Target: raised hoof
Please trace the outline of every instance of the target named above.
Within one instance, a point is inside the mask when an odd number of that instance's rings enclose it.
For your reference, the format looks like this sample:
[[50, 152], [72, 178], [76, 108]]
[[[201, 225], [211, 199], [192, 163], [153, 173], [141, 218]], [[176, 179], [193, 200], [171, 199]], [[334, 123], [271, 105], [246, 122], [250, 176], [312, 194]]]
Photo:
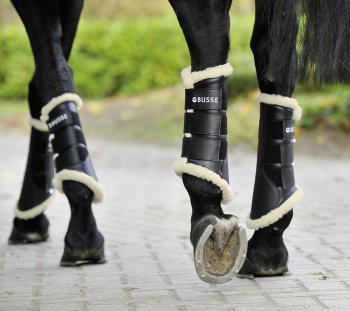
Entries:
[[79, 250], [75, 250], [65, 246], [64, 251], [62, 258], [60, 262], [60, 266], [67, 267], [74, 267], [87, 264], [102, 264], [106, 262], [105, 256], [104, 253], [104, 247], [102, 246], [101, 248], [93, 250], [85, 250], [83, 251]]
[[49, 221], [43, 213], [34, 218], [26, 220], [15, 218], [13, 222], [13, 227], [9, 238], [8, 243], [13, 245], [18, 244], [37, 243], [46, 241], [49, 237], [49, 230], [48, 232], [49, 225]]
[[193, 229], [191, 235], [191, 240], [194, 246], [194, 260], [197, 273], [200, 279], [205, 282], [218, 284], [230, 281], [240, 271], [245, 259], [247, 248], [247, 238], [244, 228], [240, 227], [237, 220], [234, 216], [220, 219], [213, 215], [207, 215], [200, 219]]

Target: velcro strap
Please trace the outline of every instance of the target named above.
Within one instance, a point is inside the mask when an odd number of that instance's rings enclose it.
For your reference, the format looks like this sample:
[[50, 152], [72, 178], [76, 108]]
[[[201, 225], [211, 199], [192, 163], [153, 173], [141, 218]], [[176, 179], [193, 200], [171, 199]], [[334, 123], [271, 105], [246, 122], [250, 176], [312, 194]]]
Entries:
[[219, 135], [221, 131], [221, 125], [222, 119], [227, 117], [221, 114], [205, 113], [185, 113], [184, 133], [188, 133], [202, 135]]
[[61, 129], [68, 126], [73, 124], [73, 120], [71, 114], [67, 112], [63, 112], [59, 114], [50, 114], [50, 117], [47, 123], [49, 130], [50, 133], [55, 133]]
[[293, 164], [294, 160], [294, 154], [293, 143], [289, 143], [285, 144], [281, 143], [284, 141], [280, 140], [269, 140], [266, 144], [264, 154], [264, 163], [279, 163], [283, 165]]
[[195, 89], [190, 89], [186, 90], [185, 107], [186, 111], [191, 109], [196, 110], [222, 110], [222, 90], [212, 89], [205, 89], [197, 88]]
[[66, 149], [60, 153], [56, 159], [55, 158], [57, 172], [58, 171], [62, 171], [61, 170], [79, 163], [84, 161], [88, 155], [88, 152], [85, 145], [83, 145], [79, 144], [79, 145], [72, 146], [71, 148]]
[[285, 165], [288, 164], [292, 164], [294, 161], [294, 144], [292, 143], [288, 143], [290, 144], [283, 144], [280, 146], [281, 160], [281, 164]]
[[68, 126], [70, 127], [66, 127], [63, 131], [58, 131], [60, 132], [56, 133], [54, 138], [52, 141], [52, 145], [55, 153], [59, 153], [63, 150], [71, 146], [79, 144], [86, 144], [83, 134], [80, 127], [78, 126]]
[[73, 124], [78, 125], [80, 125], [79, 118], [77, 113], [76, 106], [74, 103], [70, 102], [65, 102], [60, 105], [54, 108], [49, 114], [49, 118], [47, 122], [48, 127], [50, 133], [55, 133], [61, 129], [68, 126]]
[[294, 120], [283, 120], [283, 139], [286, 140], [293, 140], [294, 138]]
[[190, 159], [202, 160], [213, 161], [217, 161], [219, 160], [221, 141], [220, 139], [215, 139], [196, 137], [184, 137], [183, 144], [182, 157], [186, 157]]
[[295, 185], [294, 171], [293, 166], [289, 166], [291, 167], [283, 168], [281, 171], [283, 188], [286, 189], [288, 189], [294, 187]]

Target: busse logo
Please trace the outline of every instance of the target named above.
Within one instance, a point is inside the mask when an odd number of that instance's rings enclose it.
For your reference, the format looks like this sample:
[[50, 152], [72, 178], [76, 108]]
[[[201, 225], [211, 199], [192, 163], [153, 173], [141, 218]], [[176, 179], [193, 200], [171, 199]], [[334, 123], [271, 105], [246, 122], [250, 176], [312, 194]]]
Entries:
[[294, 129], [295, 131], [294, 127], [286, 127], [286, 133], [290, 134], [288, 133], [294, 133]]
[[219, 98], [217, 97], [192, 97], [192, 102], [195, 103], [217, 103], [219, 102]]
[[48, 125], [49, 129], [50, 129], [57, 125], [63, 121], [68, 119], [68, 118], [67, 114], [62, 114], [64, 115], [61, 115], [57, 117], [53, 120], [48, 123]]

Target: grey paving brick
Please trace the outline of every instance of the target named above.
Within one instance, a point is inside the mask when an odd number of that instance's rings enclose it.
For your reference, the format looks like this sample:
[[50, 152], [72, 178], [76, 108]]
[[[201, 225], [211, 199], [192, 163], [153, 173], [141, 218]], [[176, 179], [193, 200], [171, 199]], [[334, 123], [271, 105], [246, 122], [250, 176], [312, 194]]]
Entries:
[[[211, 285], [201, 282], [196, 275], [192, 260], [192, 247], [189, 241], [190, 221], [190, 209], [189, 200], [180, 180], [173, 174], [171, 164], [178, 156], [180, 148], [129, 144], [125, 146], [113, 142], [93, 141], [89, 143], [99, 178], [105, 186], [107, 195], [105, 203], [94, 208], [98, 224], [106, 239], [107, 264], [69, 269], [62, 268], [58, 265], [63, 249], [63, 240], [69, 219], [69, 209], [65, 199], [62, 195], [46, 212], [50, 220], [50, 241], [36, 245], [10, 246], [5, 243], [11, 229], [12, 209], [17, 199], [21, 183], [27, 145], [24, 133], [10, 132], [0, 135], [0, 147], [6, 146], [10, 155], [0, 152], [0, 236], [3, 241], [0, 245], [0, 311], [24, 310], [43, 311], [83, 311], [87, 310], [100, 311], [114, 310], [123, 311], [146, 310], [159, 311], [237, 311], [350, 310], [350, 250], [347, 238], [350, 234], [348, 211], [350, 207], [348, 190], [350, 182], [348, 175], [350, 163], [347, 159], [297, 157], [296, 172], [298, 183], [303, 186], [305, 194], [303, 203], [294, 210], [295, 214], [292, 224], [285, 234], [285, 241], [290, 253], [289, 267], [291, 274], [286, 277], [251, 279], [235, 279], [228, 283], [219, 285]], [[226, 212], [236, 214], [243, 222], [249, 211], [254, 180], [255, 154], [238, 149], [231, 151], [231, 183], [236, 195], [236, 201], [225, 208]]]

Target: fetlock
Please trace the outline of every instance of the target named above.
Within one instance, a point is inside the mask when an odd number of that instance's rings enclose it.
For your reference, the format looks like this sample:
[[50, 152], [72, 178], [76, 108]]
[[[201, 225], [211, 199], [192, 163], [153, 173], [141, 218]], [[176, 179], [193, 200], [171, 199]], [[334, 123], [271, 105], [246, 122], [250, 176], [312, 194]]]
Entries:
[[293, 211], [290, 211], [275, 223], [263, 228], [256, 230], [248, 243], [247, 258], [240, 272], [242, 274], [252, 274], [256, 276], [271, 276], [282, 275], [288, 271], [288, 251], [283, 240], [283, 233], [290, 223], [292, 218]]
[[74, 266], [87, 263], [105, 263], [104, 250], [104, 238], [100, 231], [98, 230], [95, 218], [93, 214], [91, 205], [93, 193], [89, 188], [82, 184], [74, 181], [63, 181], [63, 190], [69, 202], [71, 210], [71, 216], [67, 232], [64, 240], [65, 244], [64, 253], [61, 260], [61, 266]]

